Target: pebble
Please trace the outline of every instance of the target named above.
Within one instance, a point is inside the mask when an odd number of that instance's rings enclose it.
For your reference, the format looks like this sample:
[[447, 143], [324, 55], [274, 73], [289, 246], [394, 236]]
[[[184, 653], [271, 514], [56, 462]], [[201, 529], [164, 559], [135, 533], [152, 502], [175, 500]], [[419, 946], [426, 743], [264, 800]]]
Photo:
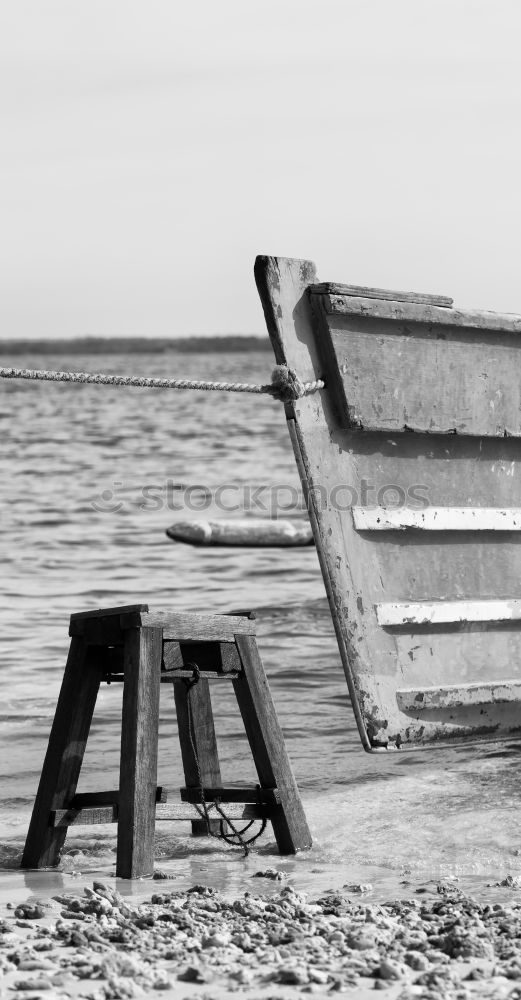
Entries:
[[[215, 890], [198, 884], [188, 891], [162, 891], [141, 902], [127, 901], [109, 886], [96, 881], [91, 889], [55, 897], [62, 914], [44, 925], [39, 922], [47, 907], [35, 901], [10, 907], [11, 916], [2, 922], [0, 937], [0, 973], [16, 977], [13, 989], [19, 996], [41, 994], [50, 1000], [59, 992], [73, 992], [75, 982], [91, 1000], [124, 1000], [171, 989], [174, 982], [200, 984], [199, 998], [205, 997], [204, 984], [211, 984], [212, 996], [223, 987], [231, 992], [259, 988], [269, 983], [295, 989], [294, 998], [305, 993], [341, 993], [363, 984], [378, 990], [393, 987], [402, 1000], [413, 996], [444, 998], [466, 997], [473, 980], [491, 996], [514, 995], [521, 981], [521, 906], [481, 905], [450, 884], [441, 883], [435, 897], [376, 904], [352, 900], [350, 884], [312, 900], [289, 884], [278, 889], [273, 896], [261, 897], [249, 892], [230, 902]], [[511, 993], [495, 992], [494, 981], [499, 976]], [[258, 877], [274, 878], [267, 869]]]
[[266, 868], [266, 869], [255, 872], [252, 877], [255, 878], [263, 878], [270, 879], [278, 881], [282, 881], [289, 878], [288, 874], [282, 871], [278, 870], [274, 868]]
[[187, 967], [177, 975], [177, 980], [184, 982], [189, 982], [204, 983], [209, 982], [213, 979], [212, 975], [208, 969], [193, 965]]
[[34, 991], [32, 992], [46, 991], [52, 988], [51, 982], [47, 979], [40, 979], [38, 980], [19, 980], [14, 983], [13, 989], [21, 991]]
[[306, 969], [301, 967], [282, 967], [275, 973], [274, 978], [279, 984], [298, 985], [303, 985], [308, 983], [309, 979]]
[[352, 934], [346, 938], [346, 943], [348, 947], [354, 950], [366, 950], [375, 946], [375, 938], [372, 936], [364, 935], [363, 933], [358, 935]]
[[404, 974], [403, 968], [396, 962], [385, 958], [380, 963], [378, 973], [381, 979], [388, 980], [398, 980], [403, 978]]
[[19, 960], [18, 967], [19, 971], [53, 970], [56, 970], [56, 965], [47, 960], [38, 958], [28, 958]]
[[426, 971], [429, 967], [429, 961], [425, 955], [418, 951], [411, 950], [405, 953], [404, 960], [410, 968], [416, 971]]
[[308, 971], [308, 976], [310, 981], [316, 983], [324, 985], [328, 982], [329, 976], [328, 972], [323, 970], [314, 968], [310, 968]]
[[516, 876], [508, 875], [503, 879], [495, 885], [502, 887], [508, 887], [513, 889], [517, 889], [521, 888], [521, 876]]
[[20, 904], [15, 908], [14, 913], [15, 917], [27, 920], [33, 920], [40, 919], [45, 916], [45, 909], [40, 903], [23, 903], [25, 904]]
[[225, 947], [231, 942], [231, 935], [228, 933], [220, 933], [216, 932], [202, 940], [202, 948], [221, 947]]

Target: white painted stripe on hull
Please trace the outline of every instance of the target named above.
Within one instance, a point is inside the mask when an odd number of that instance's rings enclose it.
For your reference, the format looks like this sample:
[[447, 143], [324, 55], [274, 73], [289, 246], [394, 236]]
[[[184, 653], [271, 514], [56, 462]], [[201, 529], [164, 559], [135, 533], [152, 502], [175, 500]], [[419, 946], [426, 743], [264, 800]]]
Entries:
[[432, 531], [521, 531], [521, 508], [484, 508], [466, 507], [462, 508], [450, 507], [429, 507], [421, 509], [403, 508], [390, 509], [383, 507], [352, 507], [355, 528], [360, 531], [406, 530], [413, 529]]
[[377, 620], [379, 625], [385, 627], [430, 624], [485, 622], [494, 622], [512, 620], [521, 620], [521, 600], [513, 600], [449, 601], [397, 603], [385, 603], [376, 605]]
[[460, 708], [466, 706], [516, 702], [521, 701], [521, 681], [517, 679], [497, 682], [452, 685], [443, 687], [399, 689], [396, 693], [397, 701], [399, 708], [404, 711], [420, 711], [444, 708]]

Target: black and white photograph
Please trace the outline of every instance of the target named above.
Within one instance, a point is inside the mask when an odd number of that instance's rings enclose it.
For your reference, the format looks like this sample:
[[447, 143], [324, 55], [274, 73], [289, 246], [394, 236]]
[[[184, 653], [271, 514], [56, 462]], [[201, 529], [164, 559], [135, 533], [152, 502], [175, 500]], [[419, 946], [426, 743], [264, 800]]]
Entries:
[[521, 224], [521, 7], [513, 0], [68, 0], [0, 0], [0, 904], [0, 1000], [126, 1000], [162, 996], [167, 1000], [303, 1000], [308, 996], [400, 1000], [521, 1000], [521, 284], [517, 245]]

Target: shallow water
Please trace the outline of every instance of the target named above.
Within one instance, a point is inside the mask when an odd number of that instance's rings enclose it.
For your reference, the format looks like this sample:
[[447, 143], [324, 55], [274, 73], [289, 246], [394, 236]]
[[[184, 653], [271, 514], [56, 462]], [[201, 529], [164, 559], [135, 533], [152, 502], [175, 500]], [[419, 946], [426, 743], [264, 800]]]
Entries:
[[[363, 753], [353, 719], [314, 548], [286, 550], [198, 549], [170, 542], [163, 532], [175, 518], [208, 516], [217, 512], [213, 494], [221, 486], [221, 516], [242, 515], [245, 501], [255, 517], [291, 501], [299, 487], [282, 408], [268, 397], [3, 381], [0, 399], [0, 468], [2, 583], [0, 703], [0, 864], [4, 869], [3, 884], [25, 891], [54, 880], [114, 872], [114, 827], [84, 828], [69, 835], [60, 874], [16, 874], [67, 651], [68, 616], [72, 611], [145, 601], [158, 608], [223, 611], [248, 606], [257, 609], [259, 644], [314, 836], [314, 851], [295, 859], [278, 859], [269, 833], [248, 861], [214, 841], [189, 839], [184, 825], [158, 825], [157, 864], [182, 881], [205, 881], [230, 891], [251, 887], [250, 876], [257, 867], [276, 864], [309, 889], [354, 882], [372, 883], [378, 895], [406, 894], [431, 879], [457, 877], [461, 886], [487, 895], [486, 884], [521, 872], [519, 803], [520, 747], [515, 744], [371, 756]], [[12, 358], [14, 366], [269, 381], [270, 354], [115, 356]], [[118, 784], [120, 691], [114, 685], [101, 691], [79, 787], [89, 790]], [[224, 780], [255, 777], [232, 696], [220, 687], [214, 701]], [[182, 780], [172, 696], [162, 691], [159, 780], [174, 796]]]

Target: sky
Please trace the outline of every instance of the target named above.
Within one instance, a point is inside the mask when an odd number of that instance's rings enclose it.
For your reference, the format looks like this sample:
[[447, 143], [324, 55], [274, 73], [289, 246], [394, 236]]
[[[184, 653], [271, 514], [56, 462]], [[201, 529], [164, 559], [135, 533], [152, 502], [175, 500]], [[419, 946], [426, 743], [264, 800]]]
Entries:
[[0, 337], [177, 336], [218, 333], [264, 333], [265, 327], [252, 273], [258, 252], [315, 260], [319, 279], [452, 295], [458, 305], [521, 312], [521, 285], [517, 243], [521, 229], [521, 5], [515, 0], [130, 0], [2, 0], [0, 16]]

